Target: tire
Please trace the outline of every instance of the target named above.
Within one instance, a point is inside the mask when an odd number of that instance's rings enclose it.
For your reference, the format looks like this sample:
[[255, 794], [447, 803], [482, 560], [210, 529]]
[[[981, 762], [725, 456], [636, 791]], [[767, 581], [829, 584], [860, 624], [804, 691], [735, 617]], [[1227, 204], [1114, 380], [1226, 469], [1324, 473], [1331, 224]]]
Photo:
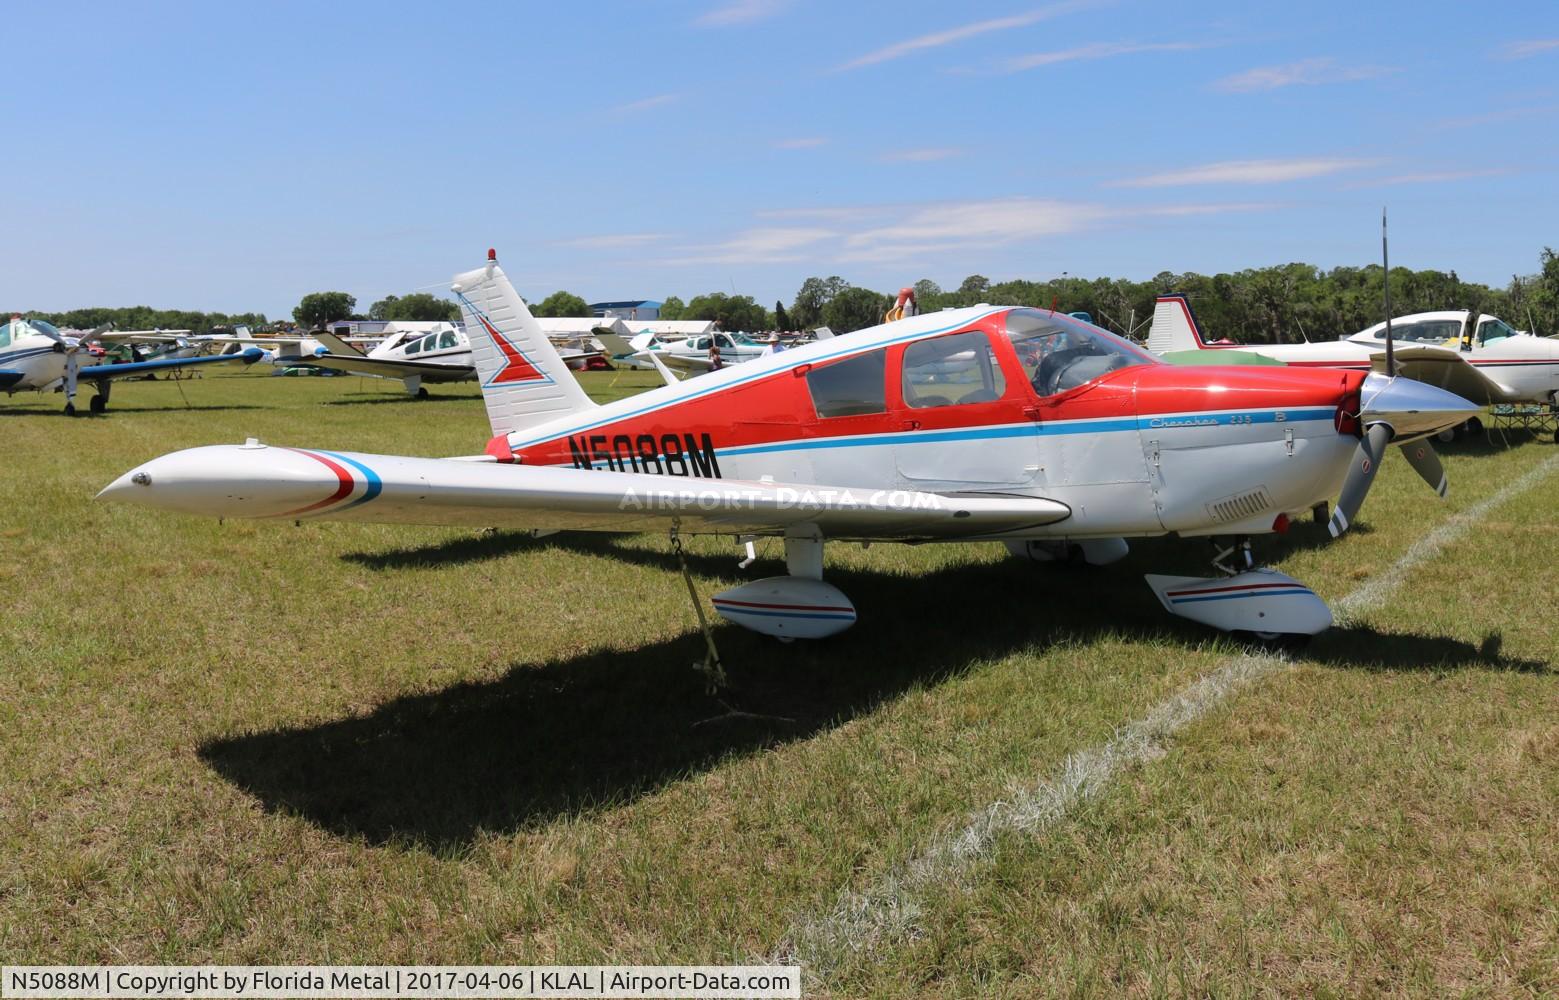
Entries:
[[67, 416], [75, 416], [77, 411], [75, 406], [72, 402], [68, 402], [65, 406], [64, 411]]
[[416, 399], [423, 400], [430, 398], [430, 395], [428, 391], [425, 387], [419, 387], [415, 396]]
[[1458, 436], [1458, 432], [1456, 428], [1448, 428], [1438, 432], [1435, 436], [1437, 441], [1444, 443], [1452, 443]]
[[1470, 436], [1480, 436], [1484, 434], [1485, 428], [1483, 423], [1479, 417], [1471, 417], [1464, 426], [1466, 434]]
[[106, 409], [106, 401], [104, 397], [100, 395], [94, 395], [89, 402], [89, 410], [94, 414], [102, 414]]

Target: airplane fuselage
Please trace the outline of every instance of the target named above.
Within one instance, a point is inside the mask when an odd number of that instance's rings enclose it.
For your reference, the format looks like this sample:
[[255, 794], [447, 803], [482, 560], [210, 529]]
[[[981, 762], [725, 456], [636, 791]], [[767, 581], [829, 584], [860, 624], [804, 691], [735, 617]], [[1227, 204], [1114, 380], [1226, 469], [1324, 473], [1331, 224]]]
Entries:
[[[937, 314], [781, 353], [492, 440], [488, 453], [524, 464], [633, 472], [684, 479], [719, 478], [942, 492], [973, 492], [1044, 497], [1069, 505], [1073, 517], [1040, 533], [1076, 537], [1270, 532], [1278, 515], [1307, 509], [1335, 495], [1358, 440], [1352, 431], [1339, 432], [1339, 407], [1364, 381], [1359, 372], [1187, 368], [1142, 361], [1064, 391], [1042, 394], [1003, 331], [1010, 310], [985, 308]], [[915, 342], [955, 334], [976, 334], [972, 342], [989, 351], [1002, 390], [943, 405], [944, 395], [962, 388], [946, 383], [948, 360], [930, 363], [931, 381], [917, 388], [905, 380], [906, 353]], [[872, 412], [819, 414], [811, 373], [851, 358], [875, 372], [865, 391], [879, 394], [855, 407]]]

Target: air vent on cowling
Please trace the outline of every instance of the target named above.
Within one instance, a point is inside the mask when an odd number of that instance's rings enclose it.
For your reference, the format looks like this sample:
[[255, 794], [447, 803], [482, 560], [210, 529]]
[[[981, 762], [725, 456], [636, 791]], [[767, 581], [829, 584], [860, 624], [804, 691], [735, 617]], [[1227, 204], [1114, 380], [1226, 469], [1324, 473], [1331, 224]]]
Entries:
[[1221, 523], [1241, 521], [1261, 514], [1270, 507], [1271, 503], [1264, 486], [1252, 491], [1233, 495], [1213, 501], [1207, 505], [1207, 510], [1214, 520]]

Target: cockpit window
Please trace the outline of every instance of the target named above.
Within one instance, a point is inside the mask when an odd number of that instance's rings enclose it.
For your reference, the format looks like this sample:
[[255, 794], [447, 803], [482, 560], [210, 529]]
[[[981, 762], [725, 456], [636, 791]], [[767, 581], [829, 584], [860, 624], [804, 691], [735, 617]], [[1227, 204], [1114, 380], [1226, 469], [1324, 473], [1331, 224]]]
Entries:
[[1090, 382], [1111, 371], [1138, 365], [1160, 363], [1154, 356], [1119, 337], [1068, 316], [1029, 309], [1015, 309], [1006, 316], [1006, 332], [1036, 393], [1042, 396], [1054, 395]]
[[4, 348], [10, 346], [12, 339], [13, 320], [7, 319], [0, 326], [0, 348]]
[[[1457, 340], [1460, 336], [1462, 323], [1457, 319], [1440, 319], [1438, 320], [1423, 320], [1410, 323], [1393, 323], [1392, 328], [1393, 339], [1399, 341], [1442, 345], [1449, 341]], [[1384, 341], [1385, 337], [1385, 330], [1383, 325], [1376, 333], [1374, 339]]]
[[886, 349], [879, 349], [812, 368], [805, 376], [817, 415], [821, 418], [866, 415], [886, 412]]
[[62, 336], [59, 331], [52, 323], [38, 319], [33, 319], [25, 321], [39, 333], [46, 335]]
[[989, 338], [982, 331], [952, 334], [914, 342], [905, 349], [903, 360], [902, 389], [905, 405], [914, 408], [921, 408], [989, 402], [1000, 399], [1005, 392], [1006, 384]]
[[439, 345], [440, 349], [452, 348], [456, 346], [456, 336], [454, 332], [450, 331], [446, 331], [439, 336]]
[[1478, 344], [1486, 344], [1492, 341], [1517, 335], [1516, 331], [1498, 318], [1488, 317], [1479, 322], [1477, 333]]
[[419, 338], [408, 345], [405, 350], [408, 355], [419, 353], [423, 350], [423, 340]]

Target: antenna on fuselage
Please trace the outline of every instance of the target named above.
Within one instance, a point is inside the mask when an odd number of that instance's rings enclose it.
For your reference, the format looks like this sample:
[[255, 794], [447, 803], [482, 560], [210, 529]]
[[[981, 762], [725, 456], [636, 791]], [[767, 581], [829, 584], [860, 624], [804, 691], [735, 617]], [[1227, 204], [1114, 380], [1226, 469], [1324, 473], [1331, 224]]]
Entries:
[[1386, 347], [1385, 351], [1386, 373], [1388, 377], [1395, 377], [1397, 373], [1394, 355], [1394, 344], [1392, 328], [1392, 313], [1389, 290], [1389, 258], [1387, 238], [1387, 210], [1383, 206], [1382, 216], [1383, 289], [1385, 312], [1385, 333]]

